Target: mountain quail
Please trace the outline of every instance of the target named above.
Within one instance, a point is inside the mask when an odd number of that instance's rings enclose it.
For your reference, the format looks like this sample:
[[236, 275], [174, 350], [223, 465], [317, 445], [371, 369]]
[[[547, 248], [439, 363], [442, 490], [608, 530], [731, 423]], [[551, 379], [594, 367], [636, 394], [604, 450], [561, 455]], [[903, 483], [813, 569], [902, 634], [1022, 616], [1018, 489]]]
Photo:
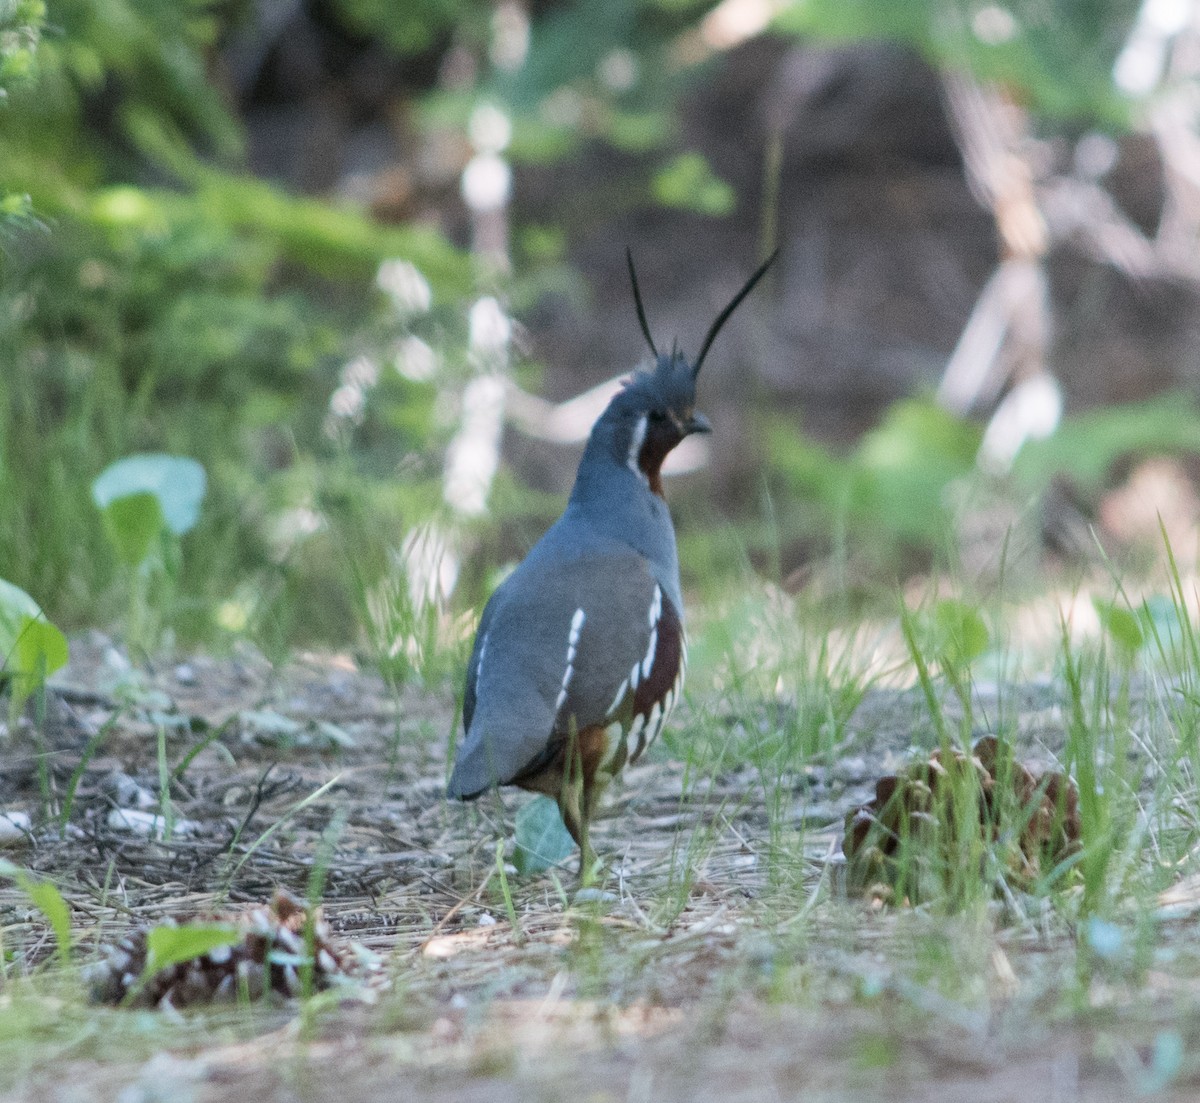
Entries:
[[483, 612], [467, 669], [463, 708], [465, 733], [447, 789], [450, 798], [471, 799], [500, 784], [511, 784], [553, 797], [581, 853], [581, 875], [595, 865], [587, 828], [605, 785], [655, 739], [679, 697], [686, 665], [683, 609], [675, 535], [663, 491], [660, 468], [667, 454], [689, 434], [712, 431], [708, 420], [694, 410], [696, 377], [720, 328], [774, 261], [774, 254], [760, 266], [711, 325], [693, 365], [676, 349], [660, 355], [650, 334], [631, 256], [626, 252], [639, 324], [654, 357], [652, 367], [636, 370], [593, 426], [565, 512], [491, 597]]

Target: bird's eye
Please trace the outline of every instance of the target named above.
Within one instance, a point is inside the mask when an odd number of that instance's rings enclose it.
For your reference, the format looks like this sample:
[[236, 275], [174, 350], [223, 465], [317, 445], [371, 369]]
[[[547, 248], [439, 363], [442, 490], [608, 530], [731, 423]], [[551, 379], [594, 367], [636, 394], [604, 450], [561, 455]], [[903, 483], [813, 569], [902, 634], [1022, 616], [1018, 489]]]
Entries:
[[668, 417], [665, 411], [656, 409], [651, 411], [648, 416], [650, 423], [660, 424], [666, 421]]

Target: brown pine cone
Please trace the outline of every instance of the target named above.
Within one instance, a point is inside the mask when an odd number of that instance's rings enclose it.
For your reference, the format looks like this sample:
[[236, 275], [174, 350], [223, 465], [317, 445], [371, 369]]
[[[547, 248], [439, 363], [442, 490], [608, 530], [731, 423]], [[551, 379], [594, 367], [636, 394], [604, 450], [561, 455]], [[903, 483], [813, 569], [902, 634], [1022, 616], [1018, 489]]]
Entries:
[[[305, 932], [310, 912], [304, 902], [282, 889], [277, 890], [269, 906], [260, 906], [238, 917], [209, 917], [198, 922], [235, 924], [245, 931], [240, 942], [219, 947], [190, 960], [170, 965], [144, 978], [148, 952], [148, 928], [132, 931], [107, 951], [106, 959], [93, 968], [91, 978], [93, 999], [101, 1002], [141, 1007], [170, 1007], [178, 1009], [216, 1001], [260, 998], [269, 993], [291, 998], [302, 994], [304, 966], [308, 959]], [[325, 989], [345, 971], [341, 954], [331, 943], [331, 931], [317, 908], [313, 914], [312, 983], [315, 989]], [[175, 921], [167, 918], [162, 925], [175, 926]]]
[[[1008, 878], [1025, 888], [1080, 848], [1080, 826], [1077, 785], [1061, 771], [1036, 772], [1012, 757], [1011, 749], [989, 735], [975, 742], [970, 755], [953, 748], [947, 757], [939, 750], [900, 773], [879, 778], [872, 801], [847, 813], [843, 846], [851, 888], [888, 901], [898, 892], [912, 902], [949, 882], [969, 840], [963, 836], [964, 829], [978, 833], [980, 843], [999, 847]], [[975, 807], [960, 807], [965, 799]]]

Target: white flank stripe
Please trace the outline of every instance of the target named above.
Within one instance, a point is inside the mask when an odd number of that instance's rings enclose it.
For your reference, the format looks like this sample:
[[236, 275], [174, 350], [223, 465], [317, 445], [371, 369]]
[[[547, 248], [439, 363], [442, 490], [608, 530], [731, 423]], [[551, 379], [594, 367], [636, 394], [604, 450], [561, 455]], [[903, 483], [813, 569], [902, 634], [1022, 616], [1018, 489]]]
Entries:
[[665, 723], [671, 712], [675, 703], [674, 698], [674, 689], [667, 692], [663, 700], [663, 722]]
[[581, 630], [586, 618], [583, 608], [577, 608], [573, 616], [570, 629], [565, 669], [559, 693], [556, 700], [555, 711], [556, 716], [561, 710], [567, 698], [570, 684], [573, 677], [573, 665]]
[[648, 619], [649, 627], [654, 628], [660, 618], [662, 610], [662, 592], [660, 587], [656, 585], [654, 591], [653, 599], [649, 610]]
[[612, 703], [606, 713], [606, 717], [614, 715], [624, 702], [628, 692], [629, 686], [629, 680], [625, 679], [620, 685], [615, 696]]
[[645, 717], [640, 713], [635, 716], [629, 732], [629, 738], [637, 740], [635, 748], [630, 757], [635, 758], [641, 753], [645, 745], [644, 733]]
[[569, 639], [569, 653], [573, 656], [579, 640], [582, 628], [586, 619], [586, 616], [583, 608], [577, 608], [573, 616], [571, 623]]
[[648, 678], [654, 662], [658, 638], [657, 629], [655, 626], [651, 631], [648, 649], [646, 654], [641, 664], [642, 679]]
[[635, 662], [632, 668], [629, 680], [630, 688], [635, 691], [640, 681], [641, 667], [641, 662]]

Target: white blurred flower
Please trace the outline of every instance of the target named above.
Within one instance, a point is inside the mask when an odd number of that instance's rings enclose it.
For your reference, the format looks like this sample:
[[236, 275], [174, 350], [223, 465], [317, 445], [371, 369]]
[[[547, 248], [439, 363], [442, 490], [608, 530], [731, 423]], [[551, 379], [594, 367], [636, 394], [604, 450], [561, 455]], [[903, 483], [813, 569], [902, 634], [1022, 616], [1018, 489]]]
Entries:
[[469, 314], [469, 345], [472, 351], [484, 355], [502, 353], [507, 347], [512, 337], [512, 323], [496, 298], [487, 295], [474, 303]]
[[512, 124], [508, 116], [498, 107], [489, 103], [482, 103], [473, 110], [468, 123], [468, 134], [474, 148], [481, 153], [501, 153], [509, 144], [512, 134]]
[[445, 501], [461, 514], [471, 516], [485, 513], [491, 485], [499, 465], [501, 439], [503, 427], [505, 388], [502, 378], [489, 374], [479, 376], [468, 384], [463, 394], [461, 424], [448, 449], [444, 476], [443, 495]]
[[972, 20], [972, 30], [978, 40], [987, 45], [1000, 45], [1010, 41], [1016, 36], [1018, 29], [1017, 21], [1008, 9], [995, 5], [988, 5], [976, 12]]
[[374, 387], [378, 381], [379, 371], [378, 364], [366, 356], [359, 356], [354, 359], [344, 366], [340, 374], [341, 382], [345, 385], [358, 388], [364, 391]]
[[428, 282], [419, 270], [410, 262], [398, 258], [381, 263], [376, 278], [376, 285], [391, 298], [398, 313], [404, 318], [428, 312], [432, 305], [432, 291]]
[[489, 49], [489, 58], [497, 68], [508, 71], [514, 71], [520, 68], [527, 55], [530, 42], [530, 24], [528, 15], [523, 6], [515, 0], [502, 0], [496, 7], [492, 17], [492, 39]]
[[477, 212], [501, 210], [507, 203], [511, 193], [512, 175], [510, 166], [500, 155], [491, 152], [478, 154], [471, 158], [463, 172], [461, 184], [461, 193], [468, 207]]
[[393, 363], [396, 371], [404, 377], [415, 382], [427, 382], [436, 375], [438, 363], [436, 354], [430, 345], [418, 337], [410, 335], [399, 342], [395, 349]]
[[361, 421], [365, 410], [365, 392], [361, 387], [351, 384], [343, 384], [334, 391], [329, 400], [329, 410], [337, 418], [357, 422]]

